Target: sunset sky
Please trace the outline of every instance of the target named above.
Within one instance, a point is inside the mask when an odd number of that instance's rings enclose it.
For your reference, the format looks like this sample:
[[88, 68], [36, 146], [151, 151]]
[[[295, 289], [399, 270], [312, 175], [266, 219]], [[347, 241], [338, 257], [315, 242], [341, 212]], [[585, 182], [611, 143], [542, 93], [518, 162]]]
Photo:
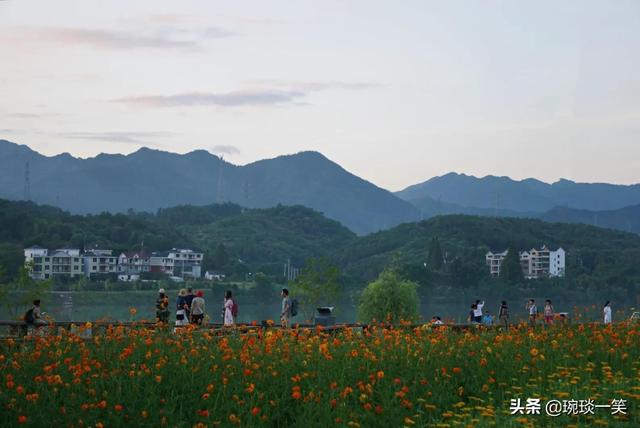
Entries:
[[640, 1], [328, 1], [182, 1], [0, 0], [0, 138], [26, 145], [47, 155], [67, 152], [83, 158], [102, 153], [130, 153], [142, 146], [183, 153], [196, 149], [210, 150], [236, 165], [304, 150], [317, 150], [355, 174], [392, 191], [452, 171], [478, 175], [507, 175], [517, 179], [534, 177], [551, 182], [562, 177], [582, 182], [640, 183]]

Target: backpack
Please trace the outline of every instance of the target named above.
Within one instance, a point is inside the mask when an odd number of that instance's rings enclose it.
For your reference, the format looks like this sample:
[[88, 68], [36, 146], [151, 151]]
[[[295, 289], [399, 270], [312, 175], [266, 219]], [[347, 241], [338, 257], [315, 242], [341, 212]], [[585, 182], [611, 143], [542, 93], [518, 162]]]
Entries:
[[25, 323], [29, 324], [33, 324], [35, 320], [34, 318], [33, 311], [34, 313], [34, 308], [31, 308], [25, 313], [24, 318]]
[[290, 310], [291, 312], [291, 316], [296, 316], [298, 313], [298, 300], [296, 299], [292, 299], [291, 302], [291, 306]]
[[238, 312], [239, 308], [237, 302], [234, 300], [232, 300], [233, 305], [232, 306], [231, 311], [233, 318], [236, 318], [238, 316]]

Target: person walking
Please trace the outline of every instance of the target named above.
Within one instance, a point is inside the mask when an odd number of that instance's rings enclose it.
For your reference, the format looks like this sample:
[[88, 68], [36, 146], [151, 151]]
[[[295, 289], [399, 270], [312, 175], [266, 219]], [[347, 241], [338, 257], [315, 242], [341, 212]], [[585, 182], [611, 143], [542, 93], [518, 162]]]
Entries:
[[235, 303], [232, 296], [232, 292], [228, 289], [225, 293], [224, 304], [224, 321], [223, 319], [224, 326], [233, 326], [235, 323], [234, 310]]
[[168, 323], [169, 313], [169, 299], [165, 292], [165, 291], [162, 287], [158, 293], [158, 297], [156, 300], [156, 316], [157, 322]]
[[483, 319], [483, 315], [482, 310], [484, 306], [484, 301], [476, 300], [475, 305], [474, 314], [475, 322], [478, 323], [482, 323]]
[[292, 314], [291, 313], [291, 300], [289, 296], [289, 291], [287, 288], [283, 288], [281, 294], [282, 300], [282, 304], [280, 317], [281, 321], [281, 326], [284, 328], [290, 328]]
[[205, 304], [204, 295], [203, 291], [198, 291], [195, 296], [192, 300], [190, 308], [191, 320], [192, 324], [202, 325], [204, 319], [205, 309]]
[[472, 304], [471, 304], [469, 313], [468, 318], [468, 322], [472, 324], [474, 324], [477, 322], [476, 319], [475, 315], [477, 307], [478, 306], [474, 303]]
[[186, 303], [187, 289], [180, 289], [178, 295], [176, 306], [176, 319], [175, 326], [180, 327], [188, 325], [189, 321], [186, 308]]
[[612, 322], [612, 312], [610, 304], [610, 301], [607, 301], [604, 306], [603, 311], [604, 324], [611, 324]]
[[508, 328], [509, 318], [509, 309], [506, 301], [502, 301], [498, 314], [499, 322], [504, 325], [505, 328]]
[[191, 320], [191, 305], [194, 298], [196, 297], [193, 292], [193, 288], [192, 287], [188, 287], [187, 289], [187, 293], [184, 300], [185, 302], [185, 308], [188, 321], [189, 320]]
[[535, 304], [535, 299], [531, 299], [527, 302], [526, 307], [527, 311], [528, 309], [529, 315], [529, 322], [530, 326], [534, 327], [536, 325], [537, 313], [537, 308]]
[[545, 302], [544, 311], [544, 319], [546, 324], [551, 324], [553, 323], [554, 315], [554, 309], [552, 304], [550, 300], [548, 298]]

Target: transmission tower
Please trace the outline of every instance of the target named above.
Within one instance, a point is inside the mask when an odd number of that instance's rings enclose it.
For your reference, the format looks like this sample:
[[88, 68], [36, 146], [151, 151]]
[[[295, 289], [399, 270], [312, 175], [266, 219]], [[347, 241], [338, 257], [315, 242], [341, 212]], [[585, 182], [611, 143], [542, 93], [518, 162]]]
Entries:
[[24, 190], [24, 200], [29, 201], [31, 201], [30, 188], [30, 178], [29, 165], [29, 161], [27, 161], [25, 165], [25, 169]]
[[220, 204], [223, 202], [222, 194], [223, 190], [223, 175], [224, 157], [220, 155], [219, 160], [220, 158], [219, 166], [217, 183], [216, 198], [217, 203]]

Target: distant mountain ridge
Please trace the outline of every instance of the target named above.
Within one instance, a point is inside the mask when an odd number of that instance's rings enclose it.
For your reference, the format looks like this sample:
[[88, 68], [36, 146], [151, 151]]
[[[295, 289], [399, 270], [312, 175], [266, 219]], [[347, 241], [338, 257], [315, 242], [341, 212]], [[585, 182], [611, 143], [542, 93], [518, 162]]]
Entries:
[[574, 209], [566, 207], [557, 207], [537, 217], [540, 219], [549, 222], [574, 223], [578, 223], [640, 234], [640, 204], [615, 210], [595, 211]]
[[409, 187], [395, 194], [401, 198], [411, 202], [427, 197], [464, 207], [496, 210], [506, 210], [521, 213], [542, 213], [558, 206], [567, 206], [571, 208], [600, 211], [618, 209], [633, 205], [640, 204], [640, 184], [630, 185], [618, 185], [602, 183], [577, 183], [566, 179], [550, 184], [534, 179], [528, 179], [517, 181], [507, 177], [488, 176], [479, 178], [463, 174], [449, 173]]
[[23, 145], [19, 145], [0, 139], [0, 197], [16, 200], [24, 199], [25, 163], [29, 162], [31, 200], [41, 204], [49, 204], [77, 213], [123, 212], [132, 209], [138, 211], [150, 211], [183, 204], [204, 205], [213, 203], [232, 202], [248, 208], [267, 208], [279, 205], [303, 205], [323, 213], [328, 217], [337, 220], [357, 233], [366, 234], [420, 218], [418, 209], [389, 192], [353, 175], [317, 152], [306, 152], [264, 160], [239, 167], [201, 149], [183, 155], [145, 148], [128, 155], [101, 154], [89, 159], [76, 158], [66, 153], [50, 157], [44, 156]]

